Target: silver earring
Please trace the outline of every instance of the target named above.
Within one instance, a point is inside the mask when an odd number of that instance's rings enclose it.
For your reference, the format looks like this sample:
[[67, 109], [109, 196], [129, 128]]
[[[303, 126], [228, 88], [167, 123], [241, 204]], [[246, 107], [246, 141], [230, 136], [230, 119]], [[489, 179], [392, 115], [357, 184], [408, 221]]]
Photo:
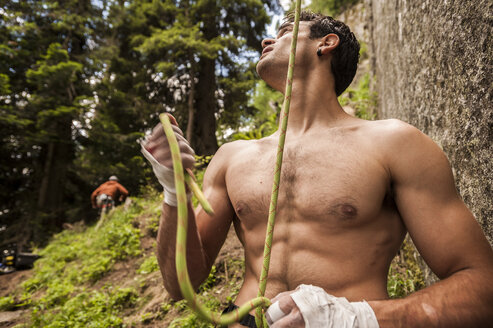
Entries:
[[320, 58], [322, 55], [322, 53], [321, 48], [318, 48], [317, 53], [317, 54]]

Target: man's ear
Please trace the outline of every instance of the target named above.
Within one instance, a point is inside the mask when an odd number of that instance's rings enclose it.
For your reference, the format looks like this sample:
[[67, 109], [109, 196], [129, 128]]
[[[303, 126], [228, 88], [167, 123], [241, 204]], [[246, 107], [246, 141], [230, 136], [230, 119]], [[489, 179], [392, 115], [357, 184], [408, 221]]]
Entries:
[[318, 46], [320, 50], [322, 56], [330, 53], [339, 45], [340, 41], [340, 40], [337, 34], [331, 33], [332, 34], [328, 34], [322, 38]]

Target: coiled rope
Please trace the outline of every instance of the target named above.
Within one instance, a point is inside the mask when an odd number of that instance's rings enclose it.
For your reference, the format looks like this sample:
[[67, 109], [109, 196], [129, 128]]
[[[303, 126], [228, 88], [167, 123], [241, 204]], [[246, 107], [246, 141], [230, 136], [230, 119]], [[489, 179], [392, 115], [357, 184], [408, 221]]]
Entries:
[[286, 134], [288, 117], [291, 97], [295, 58], [301, 8], [301, 0], [296, 0], [295, 15], [284, 100], [280, 118], [280, 131], [272, 192], [265, 240], [263, 265], [260, 277], [258, 296], [231, 312], [223, 315], [210, 310], [199, 301], [190, 280], [186, 260], [186, 249], [188, 218], [187, 201], [185, 182], [189, 186], [206, 212], [212, 215], [212, 208], [200, 190], [198, 186], [189, 173], [185, 175], [182, 164], [179, 146], [167, 114], [161, 114], [160, 119], [170, 146], [172, 158], [177, 199], [177, 214], [178, 218], [176, 248], [176, 265], [178, 282], [183, 296], [187, 301], [190, 307], [195, 310], [201, 318], [214, 324], [227, 325], [237, 322], [252, 310], [256, 308], [255, 316], [257, 327], [268, 327], [263, 311], [271, 304], [270, 300], [264, 296], [266, 288], [267, 279], [270, 263], [271, 250], [275, 220], [283, 153]]

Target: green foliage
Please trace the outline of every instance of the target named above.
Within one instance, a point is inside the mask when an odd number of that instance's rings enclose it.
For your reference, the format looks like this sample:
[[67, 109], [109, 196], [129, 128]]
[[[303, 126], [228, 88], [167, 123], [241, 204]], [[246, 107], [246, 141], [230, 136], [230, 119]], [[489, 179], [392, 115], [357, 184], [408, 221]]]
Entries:
[[360, 45], [360, 49], [359, 54], [360, 58], [360, 62], [365, 59], [367, 59], [369, 55], [368, 54], [368, 47], [367, 43], [363, 41], [359, 41]]
[[[22, 284], [23, 291], [19, 298], [16, 306], [28, 306], [32, 308], [33, 327], [83, 327], [90, 322], [97, 322], [99, 327], [121, 326], [122, 322], [117, 316], [119, 310], [136, 302], [136, 292], [131, 289], [124, 289], [109, 287], [99, 291], [86, 292], [86, 287], [94, 283], [106, 275], [111, 269], [115, 262], [138, 256], [141, 252], [140, 247], [140, 230], [133, 226], [133, 219], [142, 209], [137, 203], [125, 211], [122, 207], [117, 208], [109, 214], [106, 222], [98, 229], [91, 227], [80, 233], [71, 230], [67, 230], [55, 236], [50, 244], [39, 253], [43, 257], [35, 263], [33, 276]], [[3, 303], [8, 305], [8, 300], [4, 299]]]
[[312, 0], [308, 7], [315, 12], [319, 12], [325, 14], [325, 15], [336, 16], [338, 15], [358, 2], [360, 0]]
[[[204, 174], [207, 166], [214, 156], [210, 155], [201, 155], [203, 156], [196, 155], [195, 157], [196, 161], [195, 168], [193, 172], [196, 179], [197, 183], [202, 190]], [[199, 204], [198, 200], [195, 196], [193, 197], [192, 198], [192, 203], [195, 209]]]
[[270, 135], [278, 129], [278, 118], [284, 98], [282, 94], [268, 86], [263, 80], [257, 82], [254, 94], [251, 103], [252, 107], [255, 109], [253, 115], [248, 117], [244, 117], [238, 132], [234, 133], [231, 137], [225, 139], [225, 141], [230, 139], [235, 140], [243, 139], [244, 140], [259, 139]]
[[232, 140], [245, 140], [260, 139], [266, 137], [270, 135], [276, 131], [278, 127], [278, 115], [279, 114], [275, 113], [268, 117], [266, 121], [256, 128], [253, 127], [249, 130], [244, 132], [238, 132], [232, 135]]
[[122, 309], [130, 307], [136, 303], [137, 299], [137, 292], [131, 288], [117, 288], [107, 287], [99, 291], [94, 291], [90, 292], [82, 291], [68, 300], [56, 311], [42, 311], [41, 308], [34, 308], [32, 315], [32, 327], [45, 327], [49, 328], [68, 327], [86, 327], [90, 326], [101, 327], [124, 327], [123, 321], [119, 315]]
[[411, 241], [406, 238], [399, 252], [399, 254], [392, 262], [389, 270], [387, 286], [388, 293], [391, 298], [397, 298], [404, 297], [411, 293], [421, 289], [425, 287], [424, 277], [417, 260], [417, 251], [413, 246]]
[[[198, 289], [198, 297], [202, 303], [212, 310], [217, 312], [221, 312], [229, 302], [233, 301], [236, 297], [242, 284], [244, 269], [244, 261], [242, 258], [230, 257], [226, 257], [217, 262], [212, 268], [208, 277]], [[196, 313], [189, 308], [185, 300], [177, 302], [166, 302], [162, 304], [159, 314], [155, 314], [153, 320], [156, 316], [164, 318], [168, 315], [173, 315], [174, 319], [170, 322], [169, 327], [189, 327], [187, 328], [198, 327], [211, 328], [215, 326], [201, 320]]]
[[42, 60], [36, 62], [36, 69], [29, 69], [26, 73], [27, 81], [36, 85], [37, 89], [50, 92], [58, 92], [66, 89], [70, 82], [74, 82], [76, 79], [76, 73], [82, 71], [82, 64], [69, 60], [68, 52], [57, 43], [49, 44], [46, 55], [42, 55]]
[[199, 289], [199, 292], [202, 292], [213, 287], [216, 283], [216, 276], [217, 272], [216, 267], [217, 266], [213, 265], [207, 279], [202, 284]]
[[194, 172], [196, 176], [198, 181], [202, 181], [203, 180], [197, 177], [201, 175], [203, 176], [203, 172], [202, 168], [206, 167], [212, 159], [213, 155], [195, 155], [195, 166], [196, 168]]
[[0, 74], [0, 95], [5, 95], [9, 93], [10, 93], [10, 88], [9, 79], [8, 75], [4, 74]]
[[371, 78], [369, 73], [367, 73], [359, 79], [358, 85], [354, 88], [349, 88], [339, 97], [339, 101], [342, 106], [351, 106], [355, 111], [356, 116], [363, 119], [372, 120], [376, 118], [377, 100], [377, 96], [376, 92], [372, 92], [370, 89]]
[[153, 256], [147, 257], [142, 263], [137, 271], [138, 273], [143, 274], [148, 274], [159, 270], [159, 266], [157, 261], [157, 257], [155, 255]]
[[[216, 326], [204, 321], [192, 310], [188, 306], [184, 300], [175, 303], [173, 307], [179, 311], [180, 316], [175, 319], [170, 323], [169, 328], [212, 328]], [[199, 301], [212, 311], [220, 312], [221, 308], [221, 304], [214, 295], [211, 295], [210, 290], [204, 290], [198, 297]]]
[[0, 297], [0, 311], [6, 311], [13, 310], [15, 307], [15, 301], [13, 297], [9, 295], [10, 296]]

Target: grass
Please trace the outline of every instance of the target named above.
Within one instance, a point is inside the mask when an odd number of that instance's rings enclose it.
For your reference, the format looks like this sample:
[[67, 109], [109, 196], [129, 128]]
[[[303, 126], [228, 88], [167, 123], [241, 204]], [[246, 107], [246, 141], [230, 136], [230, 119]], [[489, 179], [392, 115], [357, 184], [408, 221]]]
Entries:
[[117, 262], [137, 257], [141, 254], [140, 241], [141, 231], [134, 226], [134, 220], [142, 211], [142, 207], [136, 203], [126, 211], [121, 207], [110, 213], [107, 221], [98, 229], [91, 227], [82, 232], [66, 230], [54, 237], [47, 247], [40, 252], [42, 258], [35, 262], [33, 277], [24, 282], [14, 295], [0, 298], [0, 309], [4, 310], [22, 307], [31, 309], [31, 327], [86, 327], [88, 323], [101, 327], [116, 327], [121, 325], [122, 320], [118, 318], [119, 310], [135, 302], [137, 291], [130, 288], [121, 288], [114, 286], [107, 286], [98, 290], [90, 290], [92, 286], [107, 274]]
[[[198, 292], [200, 301], [213, 311], [220, 312], [225, 308], [227, 304], [235, 299], [238, 293], [243, 280], [244, 262], [242, 259], [228, 258], [223, 261], [218, 262], [212, 269], [207, 279], [199, 288]], [[172, 308], [180, 314], [175, 319], [171, 321], [169, 327], [174, 328], [182, 327], [185, 328], [211, 328], [216, 327], [209, 323], [201, 321], [197, 314], [187, 306], [185, 301], [180, 301], [172, 304]], [[218, 298], [218, 294], [227, 295], [226, 297]]]

